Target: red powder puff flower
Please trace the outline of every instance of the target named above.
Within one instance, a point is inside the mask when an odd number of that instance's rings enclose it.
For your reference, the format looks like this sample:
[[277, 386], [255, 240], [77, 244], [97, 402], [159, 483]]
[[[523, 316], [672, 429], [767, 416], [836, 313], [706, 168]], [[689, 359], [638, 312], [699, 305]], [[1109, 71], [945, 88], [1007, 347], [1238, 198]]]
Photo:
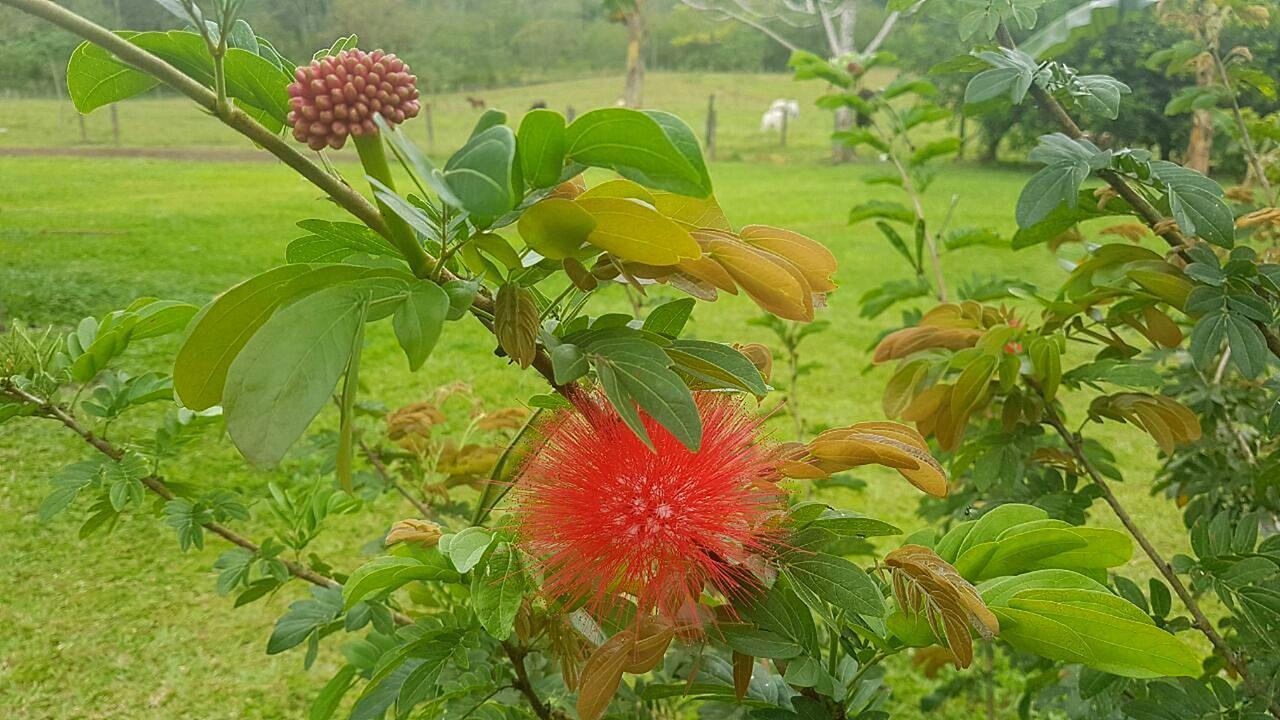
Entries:
[[774, 453], [761, 437], [758, 420], [746, 414], [740, 402], [728, 396], [703, 393], [696, 398], [704, 430], [700, 452], [691, 452], [650, 417], [643, 420], [656, 450], [646, 447], [600, 394], [575, 397], [577, 408], [560, 411], [543, 425], [517, 486], [515, 511], [522, 548], [536, 560], [546, 595], [587, 604], [595, 610], [608, 611], [619, 593], [632, 594], [643, 611], [655, 610], [674, 618], [682, 606], [695, 601], [708, 584], [728, 596], [760, 584], [748, 568], [750, 555], [766, 552], [767, 522], [781, 506]]
[[294, 82], [288, 86], [290, 109], [288, 117], [295, 138], [317, 151], [325, 147], [341, 148], [349, 135], [376, 134], [373, 114], [380, 114], [388, 124], [395, 125], [418, 114], [420, 107], [416, 78], [405, 63], [394, 55], [378, 50], [371, 52], [351, 49], [318, 59], [296, 69]]

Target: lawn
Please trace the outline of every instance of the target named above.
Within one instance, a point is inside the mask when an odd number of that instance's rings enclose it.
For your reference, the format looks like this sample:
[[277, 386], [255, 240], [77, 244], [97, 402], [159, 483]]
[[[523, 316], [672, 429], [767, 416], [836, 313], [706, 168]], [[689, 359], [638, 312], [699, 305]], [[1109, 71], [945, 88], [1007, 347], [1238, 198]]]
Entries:
[[[77, 540], [75, 512], [43, 525], [34, 515], [55, 469], [86, 455], [85, 446], [52, 425], [9, 423], [0, 427], [0, 552], [11, 571], [0, 610], [0, 705], [20, 718], [298, 718], [341, 657], [329, 642], [312, 672], [303, 671], [300, 651], [268, 658], [262, 653], [271, 623], [304, 589], [294, 582], [275, 597], [237, 610], [214, 593], [211, 563], [225, 547], [211, 538], [205, 550], [179, 554], [173, 534], [158, 518], [140, 515], [127, 519], [111, 534]], [[144, 295], [202, 303], [234, 282], [279, 263], [300, 219], [341, 217], [308, 185], [276, 163], [147, 158], [3, 157], [3, 148], [75, 147], [79, 136], [73, 111], [54, 101], [8, 101], [0, 109], [0, 212], [0, 319], [68, 327], [85, 315], [103, 313]], [[790, 227], [826, 243], [840, 259], [839, 289], [822, 315], [833, 327], [806, 342], [805, 353], [822, 364], [803, 380], [802, 397], [808, 420], [819, 425], [878, 419], [885, 369], [867, 370], [868, 346], [888, 320], [860, 319], [858, 296], [881, 281], [907, 274], [894, 252], [870, 225], [845, 225], [848, 206], [869, 199], [894, 199], [896, 190], [859, 181], [877, 168], [872, 159], [840, 167], [823, 163], [830, 118], [811, 106], [819, 87], [776, 76], [654, 76], [646, 100], [681, 114], [699, 129], [712, 91], [721, 114], [720, 159], [710, 165], [718, 197], [735, 224], [764, 223]], [[440, 385], [462, 380], [491, 405], [541, 392], [540, 380], [494, 358], [492, 338], [476, 323], [454, 323], [423, 370], [410, 374], [386, 323], [370, 329], [363, 375], [369, 396], [394, 407], [420, 400]], [[983, 226], [1011, 232], [1014, 200], [1027, 175], [1021, 168], [947, 166], [926, 199], [929, 210], [940, 213], [959, 195], [953, 226]], [[120, 106], [123, 144], [132, 147], [245, 147], [234, 135], [174, 100], [150, 99]], [[1149, 438], [1109, 425], [1107, 435], [1130, 481], [1117, 489], [1166, 553], [1182, 551], [1183, 536], [1174, 506], [1147, 493], [1156, 458]], [[1044, 249], [1014, 252], [973, 247], [946, 257], [949, 283], [993, 272], [1054, 288], [1064, 273]], [[225, 439], [210, 439], [165, 473], [175, 481], [256, 490], [273, 477], [270, 471], [247, 469]], [[336, 519], [318, 543], [319, 553], [348, 571], [359, 563], [363, 545], [413, 509], [388, 494], [368, 513]], [[488, 104], [520, 111], [535, 99], [582, 109], [611, 103], [621, 82], [609, 77], [483, 93]], [[692, 331], [709, 339], [768, 342], [765, 331], [747, 323], [760, 312], [744, 298], [724, 298], [696, 309]], [[894, 475], [866, 472], [869, 487], [841, 504], [913, 529], [917, 494]], [[476, 115], [460, 96], [433, 97], [437, 154], [458, 145]], [[774, 97], [798, 97], [804, 108], [785, 149], [757, 131], [759, 114]], [[891, 667], [901, 717], [915, 717], [919, 697], [931, 687], [904, 662]], [[173, 339], [131, 352], [131, 362], [160, 369], [177, 346]], [[1002, 673], [999, 699], [1010, 715], [1020, 689], [1013, 673]], [[89, 117], [92, 144], [105, 143], [106, 111]], [[933, 716], [971, 718], [976, 710], [955, 702]], [[259, 538], [268, 524], [261, 512], [241, 529]], [[612, 293], [598, 307], [624, 309], [622, 293]], [[1103, 505], [1097, 505], [1095, 523], [1118, 526]], [[1127, 574], [1145, 577], [1151, 569], [1137, 558]], [[413, 135], [425, 144], [426, 125], [417, 123]], [[123, 437], [145, 417], [112, 431]], [[353, 179], [355, 166], [339, 162]]]

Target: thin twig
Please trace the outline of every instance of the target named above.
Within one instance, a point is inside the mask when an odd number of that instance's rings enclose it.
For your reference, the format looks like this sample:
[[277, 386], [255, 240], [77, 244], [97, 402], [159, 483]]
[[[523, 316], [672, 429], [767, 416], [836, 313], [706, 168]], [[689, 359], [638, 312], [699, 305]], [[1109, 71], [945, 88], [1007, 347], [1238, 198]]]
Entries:
[[1223, 84], [1226, 88], [1231, 102], [1233, 116], [1241, 136], [1242, 147], [1263, 190], [1268, 205], [1274, 205], [1276, 200], [1269, 182], [1266, 176], [1266, 171], [1257, 152], [1241, 110], [1235, 88], [1230, 78], [1215, 41], [1210, 50], [1210, 54]]
[[539, 697], [530, 682], [524, 660], [527, 651], [523, 648], [518, 647], [509, 641], [502, 641], [501, 646], [512, 664], [516, 677], [514, 687], [524, 695], [536, 715], [543, 720], [551, 720], [559, 717], [559, 713], [554, 713]]
[[430, 507], [414, 496], [394, 476], [386, 466], [378, 450], [368, 445], [362, 438], [358, 444], [372, 466], [385, 483], [393, 488], [415, 507], [423, 517], [429, 519], [433, 517]]

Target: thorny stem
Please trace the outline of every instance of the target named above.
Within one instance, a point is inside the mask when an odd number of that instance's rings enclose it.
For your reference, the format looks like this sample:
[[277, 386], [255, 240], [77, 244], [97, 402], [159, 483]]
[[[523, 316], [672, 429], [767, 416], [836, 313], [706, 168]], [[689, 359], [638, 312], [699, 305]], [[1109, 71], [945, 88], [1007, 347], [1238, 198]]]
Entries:
[[1235, 122], [1240, 133], [1243, 149], [1263, 190], [1268, 205], [1275, 205], [1275, 198], [1263, 165], [1254, 144], [1243, 117], [1234, 86], [1230, 79], [1216, 43], [1210, 49], [1210, 54], [1223, 84], [1228, 91]]
[[[1191, 244], [1191, 240], [1184, 236], [1175, 223], [1169, 222], [1147, 199], [1125, 180], [1122, 175], [1112, 170], [1104, 169], [1097, 173], [1115, 192], [1131, 206], [1142, 220], [1166, 241], [1168, 245], [1180, 254]], [[1084, 138], [1084, 133], [1059, 102], [1046, 90], [1034, 81], [1029, 90], [1037, 103], [1061, 128], [1072, 139]], [[1280, 357], [1280, 336], [1264, 322], [1256, 322], [1257, 326], [1262, 333], [1272, 354]], [[1015, 49], [1016, 45], [1007, 28], [1002, 23], [997, 30], [997, 39], [1004, 48]]]
[[[6, 5], [49, 22], [110, 52], [122, 61], [162, 82], [191, 99], [230, 127], [270, 152], [328, 195], [330, 199], [370, 228], [394, 243], [398, 242], [377, 208], [362, 195], [333, 174], [301, 153], [297, 148], [231, 104], [220, 107], [215, 93], [161, 58], [129, 42], [107, 29], [48, 0], [0, 0], [0, 5]], [[493, 316], [493, 299], [486, 293], [480, 293], [472, 306], [472, 312], [492, 332], [492, 323], [484, 320], [484, 315]], [[558, 391], [550, 358], [540, 347], [532, 366]], [[441, 282], [456, 279], [446, 268], [437, 276]], [[422, 251], [427, 260], [425, 273], [429, 273], [434, 259]]]
[[[0, 392], [35, 407], [38, 415], [57, 421], [79, 436], [88, 444], [110, 459], [118, 461], [124, 457], [124, 451], [98, 436], [75, 419], [63, 406], [42, 399], [10, 383], [0, 384]], [[517, 680], [514, 685], [526, 698], [535, 714], [543, 720], [560, 720], [561, 715], [552, 711], [539, 697], [529, 680], [523, 660], [528, 650], [515, 647], [505, 640], [502, 645], [512, 664]], [[290, 575], [323, 588], [339, 588], [343, 585], [336, 580], [290, 560], [281, 559]], [[260, 553], [260, 545], [218, 523], [210, 522], [201, 525], [208, 531], [255, 554]], [[160, 476], [151, 475], [140, 480], [148, 489], [165, 500], [177, 498]], [[414, 619], [393, 609], [390, 614], [397, 625], [406, 626], [414, 624]]]
[[[1247, 664], [1235, 653], [1204, 613], [1196, 599], [1120, 502], [1107, 481], [1103, 478], [1085, 453], [1081, 436], [1068, 430], [1051, 405], [1046, 401], [1045, 422], [1054, 428], [1093, 482], [1124, 527], [1137, 542], [1164, 579], [1169, 584], [1191, 614], [1194, 626], [1206, 637], [1232, 670], [1243, 679], [1246, 687], [1253, 688]], [[1269, 708], [1272, 715], [1280, 719], [1280, 703], [1272, 701]]]

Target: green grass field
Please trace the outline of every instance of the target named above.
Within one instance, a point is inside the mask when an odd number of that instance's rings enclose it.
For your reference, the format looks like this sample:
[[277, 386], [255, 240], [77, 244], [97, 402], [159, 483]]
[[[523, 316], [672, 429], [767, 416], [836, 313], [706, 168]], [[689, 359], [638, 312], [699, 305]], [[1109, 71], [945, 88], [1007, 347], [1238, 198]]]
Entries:
[[[76, 539], [76, 512], [42, 525], [34, 515], [55, 469], [88, 455], [84, 445], [53, 425], [25, 422], [0, 425], [0, 550], [10, 571], [0, 605], [0, 705], [16, 718], [299, 718], [340, 657], [331, 642], [311, 672], [303, 671], [300, 651], [268, 658], [263, 653], [270, 626], [289, 602], [305, 592], [298, 582], [269, 600], [237, 610], [214, 593], [211, 563], [225, 547], [211, 537], [205, 550], [180, 555], [172, 532], [156, 517], [130, 516], [110, 535]], [[222, 288], [283, 261], [285, 244], [301, 233], [292, 224], [307, 217], [340, 217], [312, 188], [277, 163], [144, 158], [4, 157], [0, 154], [0, 319], [68, 327], [85, 315], [103, 313], [145, 295], [203, 303]], [[887, 279], [906, 276], [906, 269], [872, 226], [846, 226], [847, 207], [867, 199], [895, 199], [896, 190], [859, 181], [877, 166], [870, 160], [839, 167], [823, 163], [830, 117], [810, 105], [819, 88], [779, 76], [652, 75], [646, 99], [700, 127], [708, 94], [715, 92], [721, 113], [720, 160], [710, 166], [718, 197], [735, 224], [771, 223], [799, 230], [827, 244], [840, 259], [840, 288], [823, 314], [833, 327], [807, 342], [806, 353], [822, 365], [803, 380], [804, 413], [816, 425], [883, 418], [879, 400], [885, 369], [866, 371], [869, 344], [888, 318], [868, 322], [858, 316], [858, 295]], [[462, 380], [493, 405], [541, 391], [539, 381], [492, 356], [492, 340], [477, 323], [454, 323], [423, 370], [410, 375], [386, 323], [371, 329], [365, 363], [366, 395], [394, 407], [422, 399], [436, 386]], [[931, 212], [941, 213], [959, 195], [953, 226], [987, 226], [1008, 233], [1025, 171], [958, 164], [946, 167], [926, 198]], [[123, 145], [136, 148], [247, 147], [236, 136], [175, 100], [144, 100], [120, 106]], [[1176, 509], [1147, 493], [1156, 454], [1149, 438], [1111, 425], [1106, 431], [1129, 481], [1117, 489], [1167, 553], [1184, 550]], [[76, 147], [80, 136], [72, 109], [54, 101], [6, 101], [0, 108], [0, 148]], [[1064, 273], [1044, 249], [1013, 252], [973, 247], [945, 257], [950, 283], [993, 271], [1053, 288]], [[389, 494], [362, 515], [333, 519], [317, 550], [348, 572], [359, 563], [362, 546], [412, 509]], [[259, 488], [272, 473], [246, 468], [225, 439], [211, 439], [165, 471], [173, 479], [212, 487]], [[612, 103], [621, 81], [607, 78], [484, 93], [488, 104], [520, 111], [535, 99], [584, 109]], [[917, 494], [894, 475], [867, 472], [868, 490], [840, 500], [843, 505], [913, 529]], [[693, 331], [709, 339], [769, 341], [764, 331], [746, 323], [760, 312], [744, 298], [726, 298], [695, 310]], [[434, 97], [437, 154], [460, 143], [475, 116], [461, 97]], [[804, 107], [785, 151], [757, 131], [760, 113], [774, 97], [797, 97]], [[896, 706], [908, 719], [929, 687], [905, 661], [891, 666]], [[132, 352], [130, 360], [160, 368], [177, 346], [172, 339]], [[1000, 701], [1007, 717], [1021, 689], [1015, 673], [1001, 673]], [[104, 110], [88, 119], [92, 145], [107, 143], [109, 128]], [[930, 716], [968, 719], [978, 711], [957, 701]], [[241, 529], [260, 538], [267, 521], [258, 516]], [[1097, 505], [1094, 522], [1117, 526], [1104, 506]], [[1149, 575], [1145, 558], [1133, 560], [1129, 575]], [[112, 430], [121, 438], [153, 415]], [[415, 122], [412, 133], [425, 144], [425, 124]], [[600, 305], [626, 306], [620, 292]]]

